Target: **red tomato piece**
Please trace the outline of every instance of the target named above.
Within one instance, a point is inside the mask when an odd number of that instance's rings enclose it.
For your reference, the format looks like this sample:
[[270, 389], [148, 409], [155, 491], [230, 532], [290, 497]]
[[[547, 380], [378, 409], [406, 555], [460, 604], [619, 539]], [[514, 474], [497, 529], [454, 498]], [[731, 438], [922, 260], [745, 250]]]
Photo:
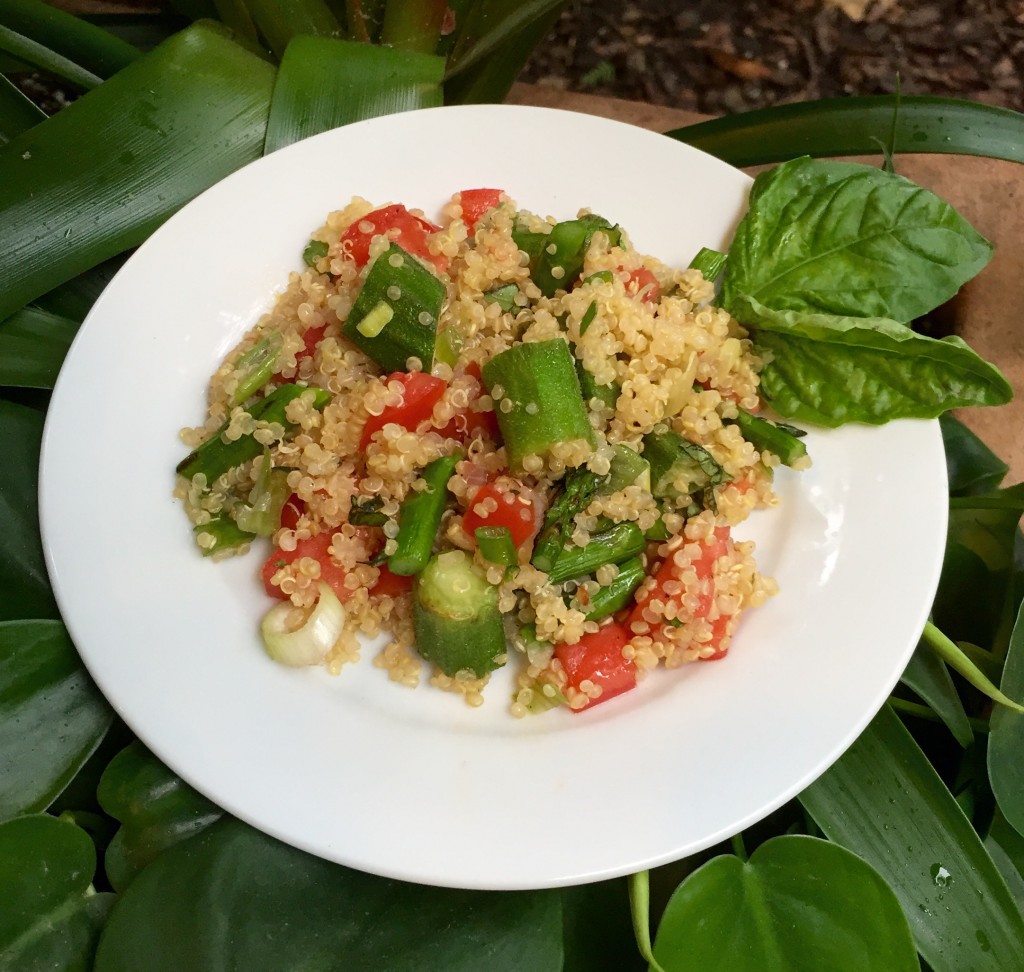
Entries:
[[632, 295], [639, 295], [641, 302], [656, 303], [660, 298], [660, 285], [654, 273], [645, 267], [641, 267], [630, 272], [626, 279], [625, 285], [627, 292]]
[[293, 493], [289, 497], [282, 508], [280, 519], [280, 526], [292, 530], [296, 527], [300, 518], [306, 510], [306, 504], [297, 494]]
[[447, 268], [448, 260], [442, 255], [431, 255], [427, 243], [428, 237], [441, 229], [433, 224], [412, 214], [402, 205], [396, 204], [371, 212], [351, 225], [341, 236], [341, 252], [361, 268], [368, 262], [370, 244], [373, 237], [385, 234], [407, 252], [435, 265], [441, 272]]
[[313, 356], [319, 343], [323, 337], [327, 326], [326, 324], [318, 327], [309, 328], [303, 333], [304, 347], [296, 353], [296, 363]]
[[360, 449], [364, 450], [375, 433], [391, 422], [413, 432], [422, 422], [431, 419], [434, 407], [443, 395], [447, 385], [443, 380], [423, 372], [395, 372], [384, 379], [389, 383], [397, 379], [404, 386], [402, 403], [395, 406], [387, 406], [379, 416], [370, 415], [365, 423], [360, 439]]
[[494, 441], [501, 442], [501, 437], [497, 419], [494, 411], [478, 411], [468, 408], [458, 412], [452, 419], [440, 432], [443, 437], [458, 439], [466, 443], [478, 430]]
[[[474, 494], [469, 508], [463, 518], [463, 529], [470, 537], [475, 539], [475, 530], [481, 526], [507, 527], [516, 548], [520, 547], [532, 537], [537, 528], [533, 502], [511, 490], [502, 490], [493, 479], [484, 485]], [[478, 512], [478, 507], [482, 505], [489, 507], [496, 504], [496, 509], [486, 513]]]
[[279, 547], [275, 549], [263, 566], [261, 574], [266, 592], [269, 596], [285, 600], [288, 596], [276, 585], [272, 583], [272, 577], [282, 567], [304, 557], [311, 557], [320, 563], [320, 579], [331, 588], [340, 601], [346, 601], [354, 592], [345, 585], [346, 571], [334, 562], [329, 552], [332, 539], [332, 533], [321, 533], [315, 537], [298, 541], [294, 551], [284, 551]]
[[[697, 593], [697, 604], [688, 618], [676, 613], [680, 621], [685, 622], [707, 617], [714, 602], [714, 565], [722, 557], [728, 554], [732, 548], [729, 526], [715, 528], [714, 534], [703, 541], [699, 557], [689, 565], [695, 570], [700, 588]], [[647, 601], [656, 598], [666, 603], [671, 602], [681, 606], [681, 594], [667, 594], [665, 588], [669, 582], [678, 580], [680, 569], [675, 563], [674, 556], [670, 555], [663, 561], [654, 575], [655, 585], [644, 602], [635, 605], [627, 619], [627, 627], [630, 631], [634, 622], [644, 621], [643, 612]], [[719, 618], [711, 622], [713, 634], [710, 644], [716, 648], [715, 659], [723, 657], [728, 649], [728, 645], [722, 645], [728, 623], [728, 618]], [[662, 640], [665, 624], [653, 624], [649, 633], [654, 640]]]
[[622, 656], [622, 649], [630, 641], [630, 634], [622, 624], [610, 623], [594, 633], [585, 635], [576, 645], [558, 644], [553, 651], [566, 673], [569, 685], [578, 690], [583, 680], [588, 680], [602, 689], [601, 694], [581, 708], [572, 710], [577, 712], [615, 697], [635, 687], [637, 680], [635, 662]]
[[377, 582], [369, 591], [370, 596], [386, 596], [396, 597], [411, 592], [413, 583], [414, 577], [393, 574], [385, 564], [380, 569], [380, 575]]
[[498, 189], [481, 188], [464, 190], [460, 194], [460, 203], [462, 210], [462, 218], [470, 232], [474, 232], [476, 223], [485, 213], [494, 208], [499, 204], [503, 191]]

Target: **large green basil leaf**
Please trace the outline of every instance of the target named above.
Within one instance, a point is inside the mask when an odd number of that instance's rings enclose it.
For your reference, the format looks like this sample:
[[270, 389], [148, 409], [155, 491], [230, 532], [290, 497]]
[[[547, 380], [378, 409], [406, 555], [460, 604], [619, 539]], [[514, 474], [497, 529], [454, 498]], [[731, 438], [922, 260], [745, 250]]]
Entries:
[[[1008, 822], [1018, 833], [1024, 835], [1024, 764], [1021, 759], [1024, 752], [1024, 715], [998, 704], [992, 715], [988, 751], [988, 764], [990, 781], [1000, 809]], [[1024, 698], [1024, 605], [1020, 610], [1011, 636], [1000, 685], [1001, 691], [1015, 700]]]
[[943, 721], [960, 744], [966, 748], [975, 740], [964, 706], [945, 663], [927, 644], [921, 643], [916, 649], [900, 680], [922, 698]]
[[97, 795], [101, 808], [121, 823], [121, 827], [108, 846], [105, 858], [105, 869], [111, 885], [118, 891], [124, 890], [139, 871], [165, 850], [205, 829], [223, 815], [222, 811], [178, 777], [136, 740], [115, 756], [104, 771], [98, 786]]
[[946, 458], [950, 495], [973, 495], [997, 489], [1008, 471], [1008, 465], [1000, 459], [965, 425], [950, 414], [945, 414], [939, 418]]
[[723, 280], [722, 302], [731, 313], [739, 297], [747, 296], [770, 308], [858, 317], [888, 318], [905, 323], [939, 306], [986, 265], [993, 247], [944, 201], [901, 176], [855, 163], [823, 162], [804, 157], [782, 164], [758, 177], [751, 192], [749, 209], [737, 229]]
[[1024, 952], [1024, 918], [975, 830], [912, 737], [889, 708], [885, 707], [839, 761], [800, 795], [800, 800], [827, 837], [853, 851], [875, 868], [896, 893], [910, 924], [919, 951], [934, 972], [1002, 972]]
[[717, 856], [686, 879], [672, 896], [660, 922], [653, 953], [665, 972], [789, 972], [794, 969], [829, 970], [833, 972], [895, 972], [919, 969], [910, 928], [893, 891], [869, 865], [846, 849], [811, 836], [782, 836], [760, 845], [747, 863], [732, 855]]
[[88, 972], [97, 938], [115, 895], [92, 893], [91, 885], [96, 863], [94, 847], [88, 835], [70, 822], [46, 815], [20, 817], [0, 825], [0, 953], [0, 967], [19, 972]]
[[37, 476], [43, 416], [34, 409], [0, 400], [0, 483], [0, 533], [3, 537], [0, 552], [0, 621], [15, 618], [57, 618], [58, 612], [50, 588], [44, 562], [37, 515]]
[[0, 820], [46, 808], [69, 782], [99, 744], [114, 718], [112, 711], [88, 675], [62, 624], [56, 620], [0, 621]]
[[386, 969], [391, 972], [558, 972], [562, 969], [561, 918], [558, 892], [501, 893], [457, 891], [407, 884], [368, 875], [319, 859], [275, 840], [235, 820], [225, 819], [160, 856], [133, 881], [114, 909], [97, 952], [95, 972], [180, 972], [185, 969], [243, 969], [247, 972], [279, 972], [284, 969]]
[[897, 418], [934, 418], [951, 407], [1002, 404], [1012, 399], [1013, 388], [995, 366], [983, 360], [955, 335], [938, 340], [914, 332], [907, 326], [886, 318], [846, 317], [805, 311], [775, 310], [750, 297], [738, 297], [731, 312], [752, 330], [756, 347], [769, 358], [761, 376], [761, 392], [780, 415], [830, 427], [853, 421], [879, 425]]

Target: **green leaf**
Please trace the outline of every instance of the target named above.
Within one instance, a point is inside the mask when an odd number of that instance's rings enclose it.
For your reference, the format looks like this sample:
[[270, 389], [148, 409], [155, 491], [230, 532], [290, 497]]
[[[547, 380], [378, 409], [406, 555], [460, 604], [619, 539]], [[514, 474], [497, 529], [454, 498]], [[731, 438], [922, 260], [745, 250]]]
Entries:
[[560, 892], [562, 905], [565, 961], [563, 972], [593, 972], [600, 969], [614, 970], [618, 972], [642, 972], [645, 966], [637, 952], [630, 924], [630, 909], [626, 878], [564, 888]]
[[0, 621], [18, 618], [57, 618], [58, 612], [50, 589], [44, 562], [37, 513], [37, 480], [40, 444], [43, 424], [42, 416], [34, 409], [0, 400], [0, 454], [5, 458], [0, 465], [0, 534], [5, 539], [0, 548]]
[[265, 151], [269, 153], [298, 140], [354, 121], [418, 108], [439, 106], [442, 100], [440, 84], [445, 63], [438, 57], [348, 41], [302, 36], [294, 39], [285, 51], [274, 89], [268, 125]]
[[247, 6], [245, 0], [214, 0], [219, 20], [233, 32], [236, 36], [253, 45], [259, 45], [258, 31]]
[[119, 255], [84, 272], [40, 296], [33, 304], [40, 309], [55, 315], [79, 322], [83, 320], [99, 296], [123, 265], [127, 258]]
[[1024, 115], [1011, 110], [968, 101], [926, 96], [893, 95], [826, 99], [783, 105], [742, 113], [670, 131], [666, 134], [740, 167], [774, 163], [809, 155], [820, 157], [877, 154], [893, 128], [893, 114], [898, 101], [899, 109], [892, 146], [894, 152], [903, 152], [975, 155], [1024, 162]]
[[0, 324], [0, 385], [52, 389], [61, 365], [79, 326], [77, 322], [51, 314], [36, 307], [28, 306]]
[[100, 79], [108, 78], [138, 58], [141, 53], [139, 49], [98, 26], [39, 0], [0, 0], [0, 23], [10, 30], [27, 37], [58, 55], [70, 60]]
[[404, 0], [404, 2], [390, 2], [385, 5], [380, 44], [393, 48], [427, 54], [435, 54], [448, 6], [447, 0]]
[[[988, 752], [989, 777], [998, 805], [1009, 824], [1020, 834], [1024, 835], [1024, 767], [1020, 758], [1024, 749], [1024, 714], [1000, 706], [992, 715]], [[1018, 614], [1011, 638], [1000, 685], [1003, 692], [1014, 698], [1024, 698], [1024, 605]]]
[[896, 896], [877, 872], [852, 852], [820, 839], [806, 836], [780, 836], [761, 844], [746, 863], [732, 855], [717, 856], [688, 877], [674, 893], [661, 919], [653, 952], [666, 972], [787, 972], [797, 969], [861, 972], [894, 972], [919, 969], [911, 932]]
[[994, 701], [1020, 714], [1024, 714], [1024, 706], [1001, 691], [974, 662], [970, 659], [958, 645], [953, 642], [931, 623], [927, 623], [921, 640], [974, 687]]
[[21, 972], [89, 972], [98, 935], [115, 896], [93, 893], [90, 885], [95, 869], [95, 853], [89, 835], [70, 822], [43, 815], [22, 817], [0, 824], [0, 899], [5, 905], [0, 910], [0, 967]]
[[298, 36], [303, 35], [330, 38], [342, 37], [342, 29], [334, 15], [323, 0], [245, 0], [251, 17], [273, 52], [281, 59], [290, 42]]
[[759, 175], [751, 191], [749, 209], [737, 228], [723, 279], [722, 303], [731, 312], [738, 299], [746, 296], [775, 311], [803, 311], [866, 318], [886, 318], [905, 323], [941, 305], [987, 264], [993, 248], [949, 204], [905, 178], [864, 165], [799, 158]]
[[919, 952], [935, 972], [1003, 971], [1009, 956], [1024, 954], [1024, 920], [1003, 880], [969, 821], [910, 735], [890, 709], [886, 706], [840, 760], [799, 796], [802, 803], [829, 839], [850, 849], [878, 871], [896, 893], [911, 926]]
[[4, 76], [0, 74], [0, 146], [9, 142], [18, 135], [45, 119], [46, 115], [13, 84]]
[[19, 33], [0, 23], [0, 50], [34, 67], [63, 79], [76, 87], [87, 90], [94, 88], [101, 84], [103, 79], [67, 58], [60, 55], [41, 44]]
[[357, 872], [311, 856], [229, 818], [158, 857], [123, 893], [109, 921], [97, 955], [95, 972], [157, 972], [224, 968], [229, 955], [230, 967], [251, 972], [278, 972], [283, 969], [386, 969], [390, 972], [557, 972], [562, 968], [561, 919], [558, 892], [495, 893], [459, 891], [405, 884]]
[[113, 719], [113, 712], [87, 673], [63, 625], [56, 620], [0, 621], [0, 820], [45, 809], [66, 786], [102, 740]]
[[810, 312], [772, 310], [748, 297], [741, 297], [732, 304], [731, 313], [752, 330], [755, 346], [770, 357], [761, 375], [761, 392], [780, 415], [829, 427], [853, 421], [879, 425], [896, 418], [933, 418], [954, 406], [1003, 404], [1013, 398], [1012, 386], [995, 366], [985, 361], [955, 335], [938, 340], [918, 334], [905, 325], [883, 318], [844, 317]]
[[229, 40], [217, 29], [198, 24], [185, 29], [117, 74], [114, 78], [0, 149], [0, 279], [11, 282], [0, 294], [0, 320], [44, 292], [141, 241], [183, 203], [261, 153], [274, 69]]
[[968, 717], [945, 663], [925, 644], [919, 643], [900, 680], [923, 699], [942, 720], [960, 744], [965, 748], [971, 744], [974, 738]]
[[951, 415], [947, 414], [939, 418], [946, 458], [950, 495], [975, 495], [997, 489], [1010, 468], [986, 446], [967, 426]]
[[1024, 910], [1024, 837], [1011, 826], [997, 808], [985, 839], [985, 845], [1004, 877], [1019, 906]]
[[162, 852], [205, 829], [221, 817], [224, 812], [190, 787], [157, 759], [136, 740], [112, 759], [100, 779], [97, 795], [101, 808], [122, 824], [108, 847], [105, 862], [107, 876], [115, 890], [123, 891], [135, 876]]

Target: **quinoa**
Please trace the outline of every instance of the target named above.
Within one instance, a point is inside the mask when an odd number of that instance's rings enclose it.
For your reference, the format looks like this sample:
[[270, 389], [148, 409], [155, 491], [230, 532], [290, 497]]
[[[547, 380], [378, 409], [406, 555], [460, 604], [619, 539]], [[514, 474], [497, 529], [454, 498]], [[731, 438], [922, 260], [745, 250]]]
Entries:
[[[385, 564], [399, 547], [404, 503], [426, 491], [423, 469], [449, 456], [453, 465], [433, 551], [464, 550], [495, 593], [499, 610], [524, 637], [510, 636], [508, 659], [518, 670], [510, 711], [518, 716], [556, 706], [583, 709], [618, 691], [600, 678], [579, 675], [571, 648], [622, 630], [615, 662], [637, 673], [725, 655], [743, 611], [764, 602], [776, 585], [757, 571], [752, 543], [733, 540], [729, 531], [753, 512], [779, 503], [771, 487], [778, 457], [759, 453], [732, 422], [740, 409], [757, 412], [760, 362], [742, 325], [713, 303], [714, 287], [697, 270], [674, 268], [637, 252], [611, 223], [593, 232], [577, 273], [551, 266], [555, 289], [541, 290], [518, 233], [550, 234], [557, 221], [520, 210], [506, 195], [482, 214], [456, 193], [436, 227], [418, 213], [355, 198], [310, 235], [328, 251], [289, 279], [273, 305], [227, 356], [208, 383], [206, 420], [180, 433], [185, 447], [253, 439], [261, 451], [208, 482], [205, 474], [178, 478], [174, 495], [182, 501], [201, 552], [221, 557], [270, 543], [261, 576], [268, 593], [294, 606], [294, 629], [301, 628], [327, 585], [343, 606], [344, 622], [321, 662], [332, 674], [359, 660], [361, 637], [386, 632], [390, 639], [372, 663], [399, 685], [415, 687], [425, 681], [479, 706], [489, 677], [466, 669], [447, 674], [417, 653], [411, 580], [393, 575]], [[619, 579], [625, 564], [612, 562], [560, 583], [530, 562], [545, 513], [576, 471], [604, 480], [616, 469], [617, 449], [640, 453], [655, 430], [667, 430], [703, 451], [721, 475], [700, 493], [681, 475], [657, 496], [643, 478], [597, 492], [572, 518], [565, 536], [573, 548], [584, 548], [612, 523], [669, 536], [635, 553], [648, 575], [616, 615], [590, 619], [591, 604]], [[488, 364], [512, 347], [564, 341], [577, 373], [601, 393], [582, 400], [583, 430], [511, 461], [499, 429], [517, 405], [501, 382], [485, 382]], [[422, 243], [410, 257], [444, 284], [440, 312], [421, 311], [418, 324], [437, 331], [435, 359], [408, 356], [404, 372], [386, 373], [344, 331], [374, 263], [385, 258], [396, 268], [407, 259], [388, 249], [413, 234]], [[482, 557], [471, 524], [495, 518], [516, 528], [515, 563], [494, 564]], [[217, 523], [249, 523], [270, 489], [273, 482], [273, 522], [256, 537], [219, 549]], [[307, 387], [287, 404], [282, 421], [250, 415], [254, 403], [288, 383]], [[259, 353], [273, 357], [260, 388], [243, 397]], [[424, 410], [410, 414], [413, 380], [437, 390]], [[393, 226], [382, 229], [380, 213], [401, 210]], [[401, 301], [402, 287], [390, 284], [386, 299]], [[542, 415], [537, 402], [526, 402], [525, 415]], [[558, 253], [554, 241], [542, 253]]]

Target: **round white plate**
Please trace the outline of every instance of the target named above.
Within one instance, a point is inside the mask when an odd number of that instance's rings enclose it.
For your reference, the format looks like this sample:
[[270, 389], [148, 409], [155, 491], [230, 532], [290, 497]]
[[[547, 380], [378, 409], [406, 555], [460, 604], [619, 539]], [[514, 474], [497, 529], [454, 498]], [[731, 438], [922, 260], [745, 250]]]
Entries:
[[207, 377], [288, 280], [312, 231], [354, 195], [418, 206], [433, 216], [454, 190], [478, 186], [503, 187], [523, 208], [567, 219], [584, 206], [626, 226], [638, 250], [684, 266], [701, 246], [724, 246], [745, 207], [748, 176], [682, 144], [637, 128], [579, 114], [507, 105], [434, 109], [370, 120], [295, 144], [237, 172], [185, 207], [139, 249], [96, 303], [70, 351], [49, 408], [41, 466], [41, 513], [50, 574], [62, 613], [91, 674], [126, 722], [161, 759], [205, 795], [252, 825], [316, 855], [375, 873], [431, 884], [495, 890], [561, 886], [615, 876], [683, 857], [750, 825], [796, 794], [842, 753], [882, 704], [913, 650], [937, 582], [947, 517], [943, 455], [937, 423], [905, 422], [809, 434], [810, 472], [778, 474], [781, 508], [754, 516], [738, 533], [758, 541], [758, 562], [780, 584], [781, 594], [743, 620], [727, 660], [656, 672], [635, 691], [581, 715], [558, 711], [518, 721], [507, 713], [510, 680], [495, 676], [481, 710], [425, 684], [415, 691], [393, 684], [372, 663], [376, 644], [338, 676], [277, 666], [261, 650], [257, 625], [268, 604], [257, 577], [262, 552], [214, 565], [197, 555], [183, 510], [172, 498], [175, 465], [184, 453], [177, 430], [201, 422]]

